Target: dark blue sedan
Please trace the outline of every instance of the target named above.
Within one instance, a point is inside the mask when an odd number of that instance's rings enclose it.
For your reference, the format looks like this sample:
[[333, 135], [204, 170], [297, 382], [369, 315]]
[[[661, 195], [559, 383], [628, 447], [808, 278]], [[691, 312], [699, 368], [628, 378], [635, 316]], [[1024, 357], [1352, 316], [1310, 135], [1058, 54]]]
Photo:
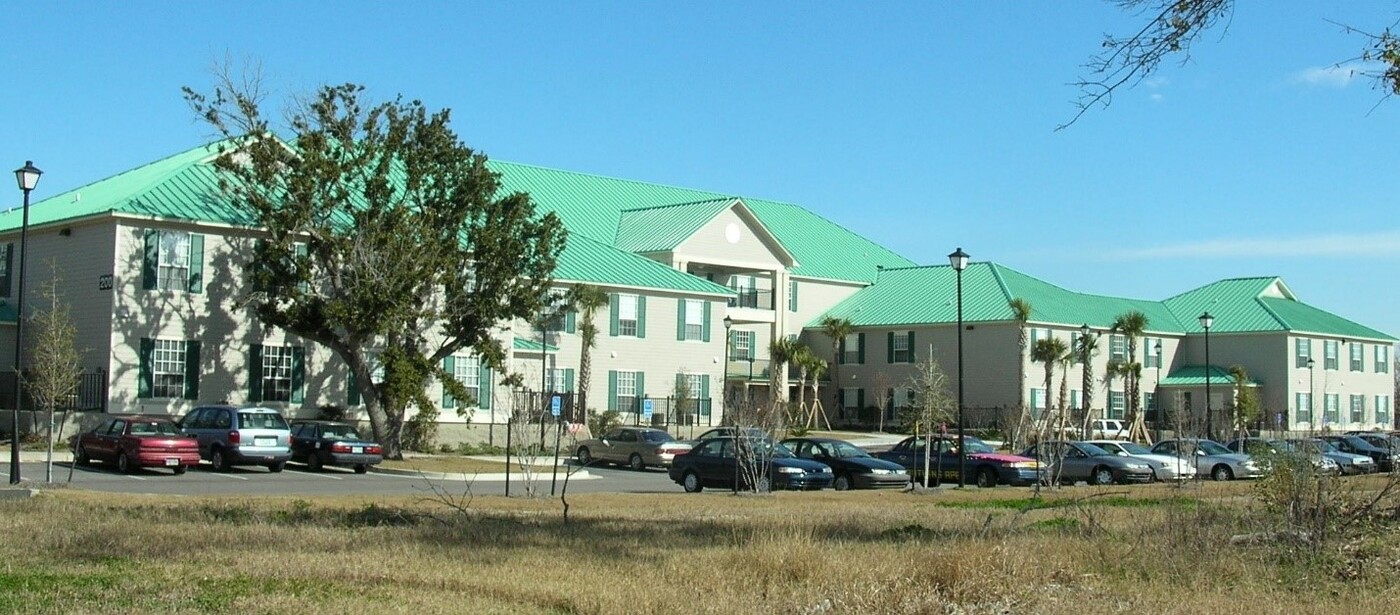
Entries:
[[821, 462], [830, 466], [835, 476], [832, 485], [835, 490], [892, 488], [901, 489], [909, 486], [910, 478], [904, 467], [897, 463], [875, 458], [863, 449], [843, 440], [829, 438], [800, 437], [783, 440], [782, 444], [800, 458]]
[[675, 456], [668, 471], [670, 478], [691, 493], [700, 492], [706, 487], [753, 490], [761, 492], [772, 490], [818, 490], [831, 486], [834, 476], [831, 468], [822, 463], [798, 458], [786, 448], [769, 440], [744, 438], [739, 441], [738, 459], [742, 459], [742, 463], [736, 462], [735, 437], [719, 437], [701, 440], [690, 451]]
[[325, 466], [340, 466], [353, 468], [356, 473], [366, 473], [370, 466], [377, 465], [382, 462], [382, 449], [379, 443], [362, 438], [352, 425], [334, 421], [306, 420], [293, 422], [291, 426], [291, 460], [305, 464], [309, 470], [319, 471]]

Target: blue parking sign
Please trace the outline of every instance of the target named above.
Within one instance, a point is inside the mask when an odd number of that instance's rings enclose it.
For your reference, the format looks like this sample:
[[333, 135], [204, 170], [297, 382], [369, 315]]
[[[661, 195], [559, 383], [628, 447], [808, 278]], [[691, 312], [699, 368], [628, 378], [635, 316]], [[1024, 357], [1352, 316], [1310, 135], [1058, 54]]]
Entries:
[[562, 400], [561, 396], [556, 395], [551, 397], [551, 412], [554, 417], [559, 417], [561, 413]]
[[644, 420], [650, 420], [653, 415], [653, 401], [650, 399], [643, 399], [643, 416]]

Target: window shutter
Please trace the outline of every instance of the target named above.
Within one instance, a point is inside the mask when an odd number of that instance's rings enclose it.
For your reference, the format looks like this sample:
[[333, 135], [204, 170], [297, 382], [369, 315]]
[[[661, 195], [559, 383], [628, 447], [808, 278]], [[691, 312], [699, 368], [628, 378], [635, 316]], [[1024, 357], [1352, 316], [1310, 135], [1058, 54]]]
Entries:
[[304, 393], [305, 375], [305, 351], [303, 346], [294, 346], [292, 349], [292, 366], [290, 403], [302, 403], [305, 397]]
[[916, 348], [915, 341], [915, 332], [912, 330], [908, 332], [907, 354], [906, 363], [914, 363], [914, 349]]
[[745, 332], [748, 343], [747, 359], [752, 360], [756, 358], [756, 333], [752, 331]]
[[640, 339], [646, 337], [646, 297], [638, 294], [636, 302], [637, 312], [637, 333], [636, 337]]
[[641, 401], [645, 396], [645, 380], [643, 372], [637, 371], [639, 372], [635, 372], [635, 385], [634, 406], [631, 410], [635, 412], [639, 412], [641, 408]]
[[353, 369], [348, 369], [347, 390], [347, 406], [354, 406], [360, 405], [361, 401], [361, 395], [358, 386], [358, 379]]
[[703, 304], [702, 323], [702, 342], [711, 342], [711, 303], [709, 300], [705, 300]]
[[492, 371], [488, 363], [484, 361], [480, 365], [478, 384], [479, 393], [478, 406], [480, 409], [487, 410], [491, 409], [492, 397]]
[[865, 333], [858, 333], [858, 364], [865, 364], [866, 360], [865, 352], [866, 348], [865, 339]]
[[[442, 365], [442, 369], [446, 374], [445, 378], [455, 378], [455, 357], [451, 355], [443, 358]], [[456, 401], [445, 386], [442, 393], [442, 407], [446, 409], [456, 408]]]
[[3, 246], [4, 252], [4, 271], [3, 276], [0, 276], [0, 297], [11, 297], [13, 262], [13, 257], [14, 243], [8, 243]]
[[153, 394], [153, 366], [154, 340], [149, 338], [141, 338], [139, 349], [138, 384], [137, 398], [151, 398]]
[[[298, 260], [303, 259], [308, 256], [308, 245], [305, 243], [294, 243], [294, 253]], [[304, 293], [309, 292], [310, 288], [309, 282], [303, 281], [298, 283], [298, 289]]]
[[250, 346], [249, 357], [249, 401], [257, 403], [262, 401], [262, 345], [258, 344], [254, 344]]
[[789, 312], [798, 312], [798, 285], [796, 280], [790, 279], [789, 282]]
[[837, 364], [846, 364], [845, 356], [846, 349], [845, 337], [837, 341]]
[[859, 388], [857, 391], [857, 410], [863, 410], [865, 406], [865, 389]]
[[188, 262], [189, 266], [189, 273], [188, 288], [190, 293], [198, 294], [204, 291], [203, 269], [204, 241], [204, 234], [190, 234]]
[[[675, 381], [675, 390], [680, 390], [685, 384], [685, 373], [677, 373]], [[692, 391], [687, 394], [691, 397], [687, 397], [687, 399], [695, 396], [696, 392]]]
[[894, 346], [895, 335], [893, 331], [887, 332], [887, 363], [895, 363]]
[[618, 411], [617, 386], [617, 372], [614, 370], [608, 370], [608, 410], [613, 411]]
[[158, 265], [159, 231], [147, 229], [145, 233], [144, 242], [144, 252], [142, 272], [142, 289], [147, 290], [157, 289], [158, 281]]
[[618, 293], [609, 293], [610, 324], [609, 335], [613, 337], [618, 336], [619, 330], [619, 323], [620, 301]]
[[575, 380], [575, 368], [566, 368], [564, 371], [564, 387], [566, 392], [574, 392]]
[[702, 375], [700, 379], [701, 380], [700, 387], [700, 391], [697, 397], [703, 400], [707, 400], [711, 399], [710, 394], [710, 375]]
[[199, 396], [200, 356], [201, 342], [196, 340], [188, 340], [185, 345], [186, 357], [184, 390], [183, 399], [196, 400]]
[[570, 334], [576, 333], [576, 319], [577, 313], [573, 310], [568, 310], [565, 314], [565, 333]]
[[686, 339], [685, 333], [686, 325], [686, 314], [687, 302], [685, 298], [678, 298], [677, 301], [678, 308], [677, 325], [677, 339], [682, 341]]

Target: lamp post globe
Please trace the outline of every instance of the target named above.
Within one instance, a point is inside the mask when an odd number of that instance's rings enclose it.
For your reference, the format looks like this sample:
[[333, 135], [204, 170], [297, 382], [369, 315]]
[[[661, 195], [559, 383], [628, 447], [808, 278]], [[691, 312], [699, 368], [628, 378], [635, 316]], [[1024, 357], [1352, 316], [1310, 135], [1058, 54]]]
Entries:
[[29, 216], [30, 194], [36, 187], [42, 171], [33, 165], [32, 161], [26, 161], [24, 166], [14, 171], [18, 187], [23, 192], [20, 259], [15, 311], [16, 316], [14, 360], [14, 382], [15, 402], [11, 417], [10, 466], [9, 484], [18, 484], [21, 480], [19, 448], [19, 413], [22, 397], [20, 393], [20, 381], [22, 350], [24, 286], [26, 265], [27, 231]]
[[956, 284], [957, 316], [957, 345], [958, 403], [958, 484], [960, 488], [965, 486], [966, 478], [966, 461], [964, 405], [963, 327], [962, 272], [967, 267], [970, 256], [959, 247], [954, 252], [948, 255], [951, 267], [955, 270]]

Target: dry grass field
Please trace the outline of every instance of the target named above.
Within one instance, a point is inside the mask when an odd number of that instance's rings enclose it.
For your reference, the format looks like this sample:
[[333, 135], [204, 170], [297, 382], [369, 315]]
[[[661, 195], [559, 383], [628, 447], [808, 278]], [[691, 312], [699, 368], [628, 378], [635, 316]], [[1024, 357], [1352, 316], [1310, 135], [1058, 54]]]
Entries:
[[[1274, 527], [1250, 483], [1058, 489], [1029, 509], [1028, 490], [1007, 488], [931, 493], [790, 493], [737, 497], [727, 494], [575, 495], [566, 524], [558, 500], [474, 498], [458, 509], [430, 500], [316, 499], [218, 499], [110, 495], [57, 489], [25, 501], [0, 502], [0, 612], [31, 613], [660, 613], [1214, 613], [1387, 613], [1400, 605], [1400, 543], [1390, 517], [1357, 519], [1351, 532], [1318, 548], [1275, 541], [1232, 547], [1231, 535]], [[1348, 482], [1354, 495], [1363, 496], [1384, 481], [1379, 477]]]

